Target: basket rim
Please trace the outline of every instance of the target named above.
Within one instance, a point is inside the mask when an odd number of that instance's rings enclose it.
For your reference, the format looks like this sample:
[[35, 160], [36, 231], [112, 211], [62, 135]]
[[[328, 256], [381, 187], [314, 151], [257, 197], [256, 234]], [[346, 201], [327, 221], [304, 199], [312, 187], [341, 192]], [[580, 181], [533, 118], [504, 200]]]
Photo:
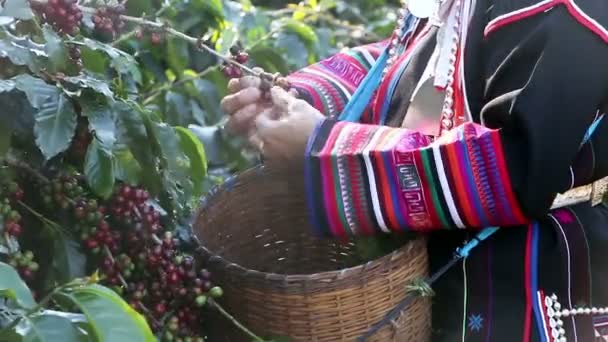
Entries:
[[[284, 273], [266, 272], [248, 268], [227, 259], [212, 251], [200, 241], [194, 231], [193, 237], [197, 245], [196, 251], [200, 253], [210, 262], [224, 269], [231, 269], [240, 273], [259, 278], [287, 281], [301, 281], [344, 278], [347, 274], [359, 273], [363, 272], [367, 269], [379, 265], [384, 264], [401, 256], [407, 253], [419, 243], [426, 239], [424, 235], [418, 234], [413, 235], [413, 238], [404, 245], [390, 253], [364, 263], [349, 267], [337, 270], [311, 273]], [[264, 171], [265, 165], [262, 164], [258, 164], [239, 173], [234, 174], [229, 177], [222, 183], [214, 186], [206, 195], [202, 196], [198, 207], [195, 211], [193, 217], [193, 223], [196, 223], [202, 212], [208, 208], [213, 201], [214, 197], [223, 190], [232, 186], [239, 178]]]

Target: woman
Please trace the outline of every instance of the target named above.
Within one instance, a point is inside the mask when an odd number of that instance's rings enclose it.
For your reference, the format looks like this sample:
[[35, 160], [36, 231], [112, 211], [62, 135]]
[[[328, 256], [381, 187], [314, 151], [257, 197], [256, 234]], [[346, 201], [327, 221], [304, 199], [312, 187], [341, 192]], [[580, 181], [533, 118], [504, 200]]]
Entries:
[[600, 120], [608, 102], [608, 2], [602, 0], [446, 0], [412, 0], [391, 39], [336, 55], [288, 76], [300, 99], [278, 88], [272, 88], [270, 101], [265, 101], [254, 76], [232, 81], [222, 107], [230, 115], [229, 130], [248, 137], [269, 162], [296, 165], [303, 160], [308, 188], [318, 190], [307, 195], [312, 219], [319, 233], [334, 236], [416, 231], [430, 233], [429, 252], [434, 270], [447, 261], [457, 247], [483, 227], [502, 227], [458, 266], [450, 270], [435, 286], [434, 309], [434, 340], [441, 341], [588, 341], [601, 340], [608, 303], [608, 275], [604, 258], [608, 245], [608, 208], [589, 201], [552, 210], [557, 195], [608, 177], [608, 120]]

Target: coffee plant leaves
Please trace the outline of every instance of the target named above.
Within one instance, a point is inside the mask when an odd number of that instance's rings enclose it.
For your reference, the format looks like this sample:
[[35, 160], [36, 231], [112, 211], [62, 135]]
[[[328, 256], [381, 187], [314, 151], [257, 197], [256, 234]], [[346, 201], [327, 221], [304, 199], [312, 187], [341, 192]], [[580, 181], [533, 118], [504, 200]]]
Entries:
[[6, 263], [0, 262], [0, 297], [16, 301], [20, 307], [30, 309], [35, 307], [36, 303], [30, 290], [13, 267]]
[[167, 40], [167, 59], [170, 66], [173, 71], [177, 74], [181, 74], [187, 66], [189, 61], [189, 54], [188, 45], [185, 41], [176, 38], [172, 38]]
[[87, 62], [92, 64], [98, 68], [100, 63], [99, 57], [91, 53], [90, 51], [97, 51], [102, 52], [110, 58], [110, 66], [115, 69], [118, 73], [132, 77], [137, 83], [141, 83], [142, 77], [140, 70], [137, 66], [137, 62], [134, 57], [125, 52], [110, 45], [99, 41], [87, 38], [83, 38], [80, 40], [70, 40], [68, 43], [81, 46], [84, 54], [89, 57], [88, 61], [83, 59], [83, 62]]
[[58, 96], [59, 91], [55, 86], [47, 84], [44, 80], [25, 74], [21, 74], [14, 78], [16, 88], [25, 93], [32, 107], [39, 109], [51, 98]]
[[61, 232], [54, 232], [53, 237], [53, 257], [52, 266], [55, 277], [54, 281], [58, 283], [66, 283], [76, 278], [83, 278], [86, 274], [86, 258], [79, 243], [77, 242], [71, 237]]
[[221, 35], [221, 38], [217, 40], [216, 47], [217, 51], [225, 55], [229, 53], [230, 47], [236, 44], [240, 37], [238, 29], [234, 26], [230, 26], [223, 31]]
[[39, 44], [32, 42], [29, 38], [19, 37], [13, 35], [5, 31], [4, 32], [0, 31], [0, 57], [7, 57], [13, 64], [21, 66], [27, 66], [31, 71], [36, 72], [40, 70], [45, 64], [44, 57], [47, 57], [44, 45]]
[[29, 20], [33, 18], [33, 13], [27, 1], [25, 0], [6, 0], [3, 6], [0, 10], [0, 16], [10, 17], [16, 19]]
[[131, 106], [123, 102], [119, 102], [114, 106], [117, 116], [117, 130], [120, 136], [120, 140], [129, 147], [130, 151], [142, 169], [146, 171], [142, 173], [141, 181], [152, 193], [157, 194], [161, 191], [161, 179], [158, 170], [158, 165], [155, 152], [151, 144], [152, 138], [149, 137], [144, 121], [144, 116], [147, 114], [135, 106]]
[[77, 115], [71, 102], [64, 94], [57, 92], [55, 95], [49, 98], [44, 102], [35, 115], [35, 119], [34, 132], [36, 140], [36, 144], [47, 160], [51, 159], [68, 148], [71, 141], [74, 135], [77, 123]]
[[274, 49], [268, 46], [257, 46], [250, 50], [249, 51], [250, 56], [255, 64], [261, 67], [265, 70], [272, 73], [277, 73], [285, 74], [289, 73], [289, 67], [287, 63], [283, 57]]
[[156, 340], [144, 318], [127, 304], [122, 298], [112, 291], [104, 287], [97, 285], [88, 285], [88, 286], [69, 288], [59, 294], [59, 296], [70, 301], [81, 310], [88, 319], [94, 339], [101, 341], [130, 341], [155, 342]]
[[315, 50], [318, 42], [318, 38], [316, 33], [314, 29], [308, 25], [300, 21], [292, 19], [286, 19], [284, 24], [282, 24], [285, 30], [295, 34], [304, 42], [308, 49], [309, 53]]
[[63, 79], [64, 81], [78, 86], [82, 88], [87, 88], [95, 91], [105, 96], [110, 99], [112, 99], [114, 94], [110, 88], [107, 81], [102, 79], [97, 76], [87, 72], [84, 72], [79, 75], [71, 77], [64, 77]]
[[47, 65], [47, 69], [52, 72], [55, 72], [65, 70], [68, 59], [67, 51], [63, 42], [59, 35], [52, 30], [50, 26], [46, 25], [43, 28], [43, 34], [45, 41], [45, 50], [48, 56], [49, 64]]
[[113, 157], [111, 152], [104, 148], [97, 138], [94, 138], [90, 144], [87, 151], [84, 164], [84, 174], [88, 184], [95, 194], [103, 199], [107, 199], [112, 193], [115, 181]]
[[116, 179], [130, 184], [138, 184], [141, 178], [142, 168], [129, 150], [125, 149], [115, 150], [114, 153], [113, 164], [114, 174]]
[[199, 196], [202, 183], [207, 173], [207, 162], [204, 148], [202, 144], [190, 130], [182, 127], [175, 127], [176, 131], [179, 137], [180, 143], [182, 150], [189, 159], [190, 163], [190, 176], [194, 183], [195, 195]]
[[82, 110], [82, 114], [88, 118], [90, 129], [104, 149], [112, 150], [117, 139], [116, 134], [116, 125], [114, 117], [114, 113], [111, 108], [104, 104], [96, 104], [82, 103], [81, 101]]
[[12, 90], [15, 88], [15, 82], [12, 80], [0, 80], [0, 93], [13, 91]]
[[20, 337], [19, 342], [52, 342], [56, 341], [69, 342], [83, 342], [88, 341], [87, 337], [68, 319], [60, 316], [43, 314], [39, 314], [29, 318], [21, 323], [16, 327], [15, 331]]
[[190, 193], [192, 187], [190, 177], [191, 163], [187, 155], [182, 151], [182, 147], [180, 144], [180, 138], [174, 128], [165, 123], [155, 123], [153, 127], [156, 138], [160, 142], [161, 157], [164, 161], [165, 166], [170, 175], [171, 179], [178, 183]]

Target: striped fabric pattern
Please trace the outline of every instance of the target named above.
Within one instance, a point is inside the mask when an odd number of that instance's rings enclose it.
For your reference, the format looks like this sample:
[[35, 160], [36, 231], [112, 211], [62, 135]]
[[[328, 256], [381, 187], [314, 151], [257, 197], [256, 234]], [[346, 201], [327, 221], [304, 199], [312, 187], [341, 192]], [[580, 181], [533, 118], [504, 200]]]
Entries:
[[439, 229], [483, 228], [489, 226], [510, 226], [530, 223], [519, 207], [509, 180], [499, 132], [474, 123], [466, 123], [450, 131], [433, 142], [426, 136], [408, 129], [338, 121], [327, 118], [314, 133], [306, 152], [308, 203], [319, 233], [323, 235], [343, 237], [351, 235], [366, 235], [404, 231], [429, 231]]
[[[330, 117], [339, 115], [380, 54], [389, 41], [385, 41], [354, 48], [348, 50], [294, 72], [287, 77], [292, 87], [298, 90], [301, 98], [305, 99], [318, 110]], [[364, 114], [364, 117], [370, 117], [371, 104]]]

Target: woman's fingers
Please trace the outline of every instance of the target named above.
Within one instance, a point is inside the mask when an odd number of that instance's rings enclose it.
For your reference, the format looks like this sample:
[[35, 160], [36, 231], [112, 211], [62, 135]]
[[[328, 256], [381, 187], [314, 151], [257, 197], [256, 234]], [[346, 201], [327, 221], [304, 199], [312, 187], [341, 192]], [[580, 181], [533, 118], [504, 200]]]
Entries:
[[276, 106], [279, 111], [287, 113], [289, 109], [289, 107], [293, 102], [296, 98], [290, 93], [286, 91], [282, 88], [277, 86], [273, 86], [270, 90], [272, 102]]
[[235, 112], [229, 119], [225, 126], [228, 131], [235, 134], [242, 134], [248, 132], [254, 125], [255, 117], [269, 107], [263, 105], [259, 103], [253, 103], [249, 104]]
[[221, 107], [224, 112], [231, 115], [243, 107], [256, 102], [261, 102], [262, 98], [262, 94], [259, 88], [250, 88], [252, 87], [241, 90], [234, 94], [228, 95], [222, 99], [221, 103]]

